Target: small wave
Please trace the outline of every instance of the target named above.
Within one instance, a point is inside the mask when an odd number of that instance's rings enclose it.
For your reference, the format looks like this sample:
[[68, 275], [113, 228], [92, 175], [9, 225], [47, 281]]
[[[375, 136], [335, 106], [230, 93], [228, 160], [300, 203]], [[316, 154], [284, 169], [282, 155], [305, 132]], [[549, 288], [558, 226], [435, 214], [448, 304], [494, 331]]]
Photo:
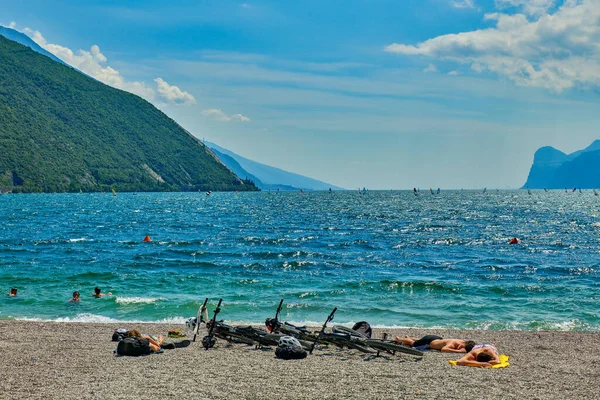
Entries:
[[259, 280], [255, 279], [243, 279], [238, 282], [238, 283], [242, 285], [250, 285], [255, 283], [259, 283]]
[[76, 323], [110, 323], [133, 324], [133, 323], [140, 324], [185, 324], [188, 318], [182, 316], [178, 316], [155, 320], [147, 321], [149, 320], [129, 319], [117, 319], [105, 316], [88, 313], [81, 313], [83, 314], [78, 314], [74, 317], [43, 318], [41, 317], [17, 317], [9, 316], [9, 318], [18, 321], [47, 322]]
[[542, 321], [538, 320], [523, 322], [486, 322], [471, 323], [466, 326], [459, 329], [474, 330], [505, 330], [528, 331], [565, 331], [569, 332], [574, 331], [599, 331], [600, 327], [596, 325], [592, 325], [574, 318], [573, 320], [563, 321]]
[[267, 260], [285, 258], [302, 258], [307, 257], [311, 258], [315, 257], [320, 258], [330, 258], [325, 254], [301, 250], [299, 251], [289, 251], [285, 252], [275, 251], [271, 252], [271, 251], [254, 252], [244, 253], [243, 256], [249, 256], [254, 259], [261, 260]]
[[158, 297], [159, 298], [139, 297], [116, 297], [115, 302], [118, 304], [152, 304], [162, 300], [166, 300], [166, 299]]
[[253, 236], [249, 236], [238, 240], [242, 242], [249, 243], [255, 245], [280, 245], [287, 242], [291, 241], [291, 239], [289, 238], [284, 237], [280, 238], [264, 238]]
[[454, 293], [463, 291], [462, 287], [449, 283], [445, 283], [434, 281], [400, 281], [392, 280], [370, 281], [360, 280], [362, 281], [354, 281], [346, 282], [341, 285], [344, 289], [360, 288], [367, 287], [375, 289], [382, 289], [386, 291], [410, 292], [411, 295], [414, 292], [427, 292], [429, 293], [442, 292]]
[[310, 305], [305, 303], [289, 303], [284, 306], [288, 309], [297, 309], [306, 308], [310, 307]]
[[86, 241], [88, 240], [85, 238], [74, 238], [72, 239], [68, 239], [68, 242], [72, 243]]
[[[177, 317], [172, 317], [161, 319], [156, 321], [152, 321], [152, 323], [169, 324], [185, 324], [189, 317], [188, 318], [180, 316], [175, 316]], [[143, 321], [135, 321], [138, 322], [145, 322]]]
[[74, 317], [64, 317], [55, 319], [56, 322], [73, 322], [102, 323], [121, 322], [117, 320], [109, 317], [87, 313], [82, 314], [78, 314]]
[[306, 266], [314, 266], [319, 265], [315, 262], [309, 261], [294, 261], [290, 262], [286, 261], [281, 264], [280, 264], [282, 269], [285, 270], [301, 269]]
[[14, 317], [13, 316], [14, 320], [22, 321], [45, 322], [64, 322], [87, 323], [109, 323], [124, 322], [109, 317], [87, 313], [81, 313], [83, 314], [78, 314], [74, 317], [43, 318], [41, 317]]

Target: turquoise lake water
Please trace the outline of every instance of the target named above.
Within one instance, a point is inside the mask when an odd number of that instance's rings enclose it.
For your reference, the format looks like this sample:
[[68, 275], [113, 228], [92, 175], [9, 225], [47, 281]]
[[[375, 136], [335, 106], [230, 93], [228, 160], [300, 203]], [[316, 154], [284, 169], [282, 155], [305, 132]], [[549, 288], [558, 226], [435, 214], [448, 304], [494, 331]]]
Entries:
[[[71, 321], [153, 321], [182, 322], [195, 313], [205, 297], [211, 298], [209, 310], [223, 297], [222, 318], [228, 321], [259, 322], [273, 315], [281, 297], [285, 299], [282, 320], [321, 324], [333, 307], [337, 307], [336, 324], [365, 320], [376, 326], [539, 330], [543, 329], [600, 331], [600, 198], [588, 193], [502, 191], [498, 192], [444, 191], [436, 196], [399, 191], [372, 192], [361, 195], [357, 192], [261, 193], [213, 193], [210, 197], [200, 193], [78, 194], [1, 195], [0, 205], [0, 292], [19, 289], [19, 297], [0, 296], [0, 319], [25, 319]], [[113, 295], [98, 299], [90, 297], [96, 285]], [[83, 295], [79, 305], [66, 304], [75, 289]], [[520, 245], [507, 245], [513, 236], [523, 239]], [[146, 233], [152, 237], [152, 243], [141, 242]]]

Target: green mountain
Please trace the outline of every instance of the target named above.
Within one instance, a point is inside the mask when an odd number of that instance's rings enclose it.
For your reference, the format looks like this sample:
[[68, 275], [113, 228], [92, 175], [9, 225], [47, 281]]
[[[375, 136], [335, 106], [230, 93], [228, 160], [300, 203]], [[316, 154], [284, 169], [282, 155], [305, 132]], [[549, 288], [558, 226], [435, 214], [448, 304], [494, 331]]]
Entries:
[[258, 190], [252, 182], [241, 180], [230, 170], [204, 145], [175, 122], [148, 102], [135, 95], [108, 86], [34, 51], [27, 47], [0, 36], [0, 190], [18, 192], [104, 191], [113, 188], [118, 191]]

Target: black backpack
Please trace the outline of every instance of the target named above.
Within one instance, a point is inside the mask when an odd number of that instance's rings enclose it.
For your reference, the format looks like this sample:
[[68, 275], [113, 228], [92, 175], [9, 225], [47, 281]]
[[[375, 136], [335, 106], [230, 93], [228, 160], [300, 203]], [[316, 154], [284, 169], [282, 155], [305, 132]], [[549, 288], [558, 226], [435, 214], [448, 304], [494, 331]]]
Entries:
[[307, 357], [307, 352], [301, 347], [295, 346], [293, 347], [277, 347], [275, 353], [276, 357], [280, 359], [288, 360], [293, 359], [303, 359]]
[[360, 321], [355, 324], [352, 328], [354, 330], [360, 333], [361, 333], [369, 338], [371, 338], [372, 334], [372, 329], [370, 326], [370, 324], [365, 321]]
[[127, 337], [120, 341], [119, 342], [117, 348], [117, 354], [123, 356], [139, 356], [151, 354], [151, 350], [149, 344], [149, 340], [135, 336], [133, 337]]

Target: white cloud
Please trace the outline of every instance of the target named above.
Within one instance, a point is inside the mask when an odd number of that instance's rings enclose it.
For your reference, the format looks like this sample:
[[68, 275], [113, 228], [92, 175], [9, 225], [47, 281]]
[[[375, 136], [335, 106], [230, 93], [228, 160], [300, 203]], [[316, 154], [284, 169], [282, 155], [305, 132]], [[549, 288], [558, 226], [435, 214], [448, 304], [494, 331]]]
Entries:
[[[22, 31], [29, 36], [39, 45], [69, 65], [94, 78], [101, 82], [116, 88], [130, 92], [140, 96], [151, 102], [165, 102], [171, 104], [195, 104], [196, 100], [192, 95], [182, 90], [176, 86], [172, 86], [159, 77], [155, 79], [157, 86], [156, 90], [143, 82], [137, 81], [128, 81], [116, 70], [107, 64], [108, 60], [102, 53], [98, 45], [92, 45], [89, 51], [81, 50], [74, 52], [69, 48], [56, 44], [49, 43], [39, 31], [26, 28]], [[13, 21], [10, 24], [16, 26]]]
[[456, 76], [459, 75], [459, 72], [455, 70], [450, 72], [449, 71], [448, 75], [452, 76]]
[[[470, 64], [473, 71], [480, 72], [487, 70], [510, 79], [519, 85], [545, 88], [559, 92], [576, 86], [587, 87], [600, 85], [600, 14], [600, 0], [567, 0], [552, 14], [546, 13], [534, 20], [530, 20], [526, 14], [509, 15], [501, 13], [486, 14], [485, 19], [495, 22], [495, 27], [479, 30], [439, 36], [415, 45], [394, 43], [386, 47], [384, 51], [406, 55], [416, 55]], [[519, 0], [510, 0], [517, 4]], [[538, 1], [539, 7], [543, 3]]]
[[452, 2], [452, 6], [456, 8], [470, 8], [475, 9], [476, 7], [474, 0], [458, 0]]
[[8, 28], [14, 29], [16, 27], [16, 23], [15, 21], [11, 21], [8, 26]]
[[208, 109], [202, 111], [202, 115], [209, 118], [219, 121], [224, 122], [249, 122], [251, 119], [241, 114], [228, 115], [220, 109]]
[[48, 42], [39, 31], [26, 28], [23, 31], [28, 35], [40, 46], [73, 67], [98, 80], [113, 87], [134, 93], [150, 101], [155, 99], [155, 91], [142, 82], [132, 81], [126, 81], [124, 77], [116, 70], [106, 64], [107, 58], [101, 53], [100, 48], [96, 45], [91, 46], [89, 51], [79, 49], [76, 53], [66, 47]]
[[171, 103], [178, 104], [191, 105], [196, 104], [196, 100], [192, 95], [187, 92], [182, 91], [179, 87], [169, 85], [167, 82], [160, 78], [153, 79], [157, 84], [157, 91], [159, 96]]
[[504, 9], [513, 7], [517, 8], [521, 8], [525, 13], [531, 16], [541, 16], [545, 14], [548, 10], [554, 6], [556, 0], [495, 0], [496, 7], [500, 9]]
[[430, 64], [422, 71], [427, 72], [436, 72], [438, 71], [436, 66], [432, 64]]

